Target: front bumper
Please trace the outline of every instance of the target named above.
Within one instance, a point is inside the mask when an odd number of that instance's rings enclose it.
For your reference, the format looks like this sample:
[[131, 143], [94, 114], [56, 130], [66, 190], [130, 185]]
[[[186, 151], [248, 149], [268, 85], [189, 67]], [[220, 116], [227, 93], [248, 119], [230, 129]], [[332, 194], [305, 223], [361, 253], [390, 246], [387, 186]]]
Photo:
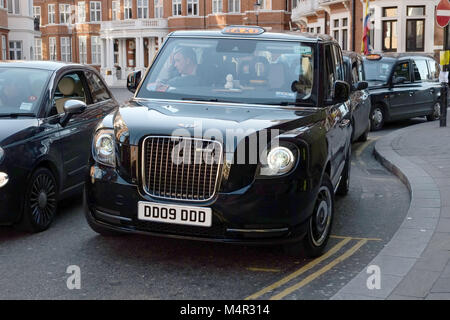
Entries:
[[[175, 201], [163, 201], [143, 194], [138, 186], [128, 183], [113, 169], [94, 165], [91, 169], [96, 179], [89, 178], [86, 183], [85, 194], [85, 213], [89, 223], [108, 230], [187, 239], [224, 242], [268, 244], [284, 243], [297, 241], [303, 238], [307, 230], [307, 222], [312, 213], [315, 200], [315, 191], [300, 191], [296, 181], [287, 179], [265, 180], [256, 180], [248, 186], [231, 193], [218, 193], [214, 199], [205, 203], [196, 203]], [[138, 201], [156, 202], [160, 204], [172, 204], [212, 208], [212, 227], [201, 227], [142, 221], [138, 219]]]

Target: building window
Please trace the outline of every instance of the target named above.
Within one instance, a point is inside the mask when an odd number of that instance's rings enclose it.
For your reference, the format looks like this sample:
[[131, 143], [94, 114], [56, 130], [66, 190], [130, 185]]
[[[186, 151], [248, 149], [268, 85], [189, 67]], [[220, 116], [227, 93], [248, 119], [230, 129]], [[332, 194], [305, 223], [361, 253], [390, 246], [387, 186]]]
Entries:
[[163, 8], [163, 0], [154, 0], [154, 17], [157, 18], [163, 18], [163, 13], [164, 15]]
[[77, 19], [78, 23], [85, 23], [86, 21], [86, 8], [85, 3], [83, 0], [82, 2], [78, 2], [77, 7], [78, 12], [77, 13]]
[[344, 50], [348, 50], [348, 18], [342, 18], [338, 19], [334, 19], [333, 22], [331, 30], [332, 30], [332, 34], [335, 39], [340, 45], [343, 51]]
[[87, 64], [87, 37], [85, 36], [79, 36], [79, 53], [80, 63], [83, 64]]
[[49, 4], [48, 7], [48, 23], [50, 24], [54, 24], [55, 22], [55, 4]]
[[335, 30], [333, 33], [333, 36], [336, 41], [339, 42], [339, 30]]
[[406, 51], [424, 51], [424, 37], [425, 19], [408, 19], [407, 24]]
[[173, 10], [173, 16], [181, 16], [182, 14], [182, 1], [180, 0], [172, 0]]
[[386, 7], [384, 8], [383, 9], [383, 17], [389, 17], [387, 18], [397, 17], [397, 7]]
[[212, 0], [212, 13], [221, 13], [223, 10], [223, 4], [222, 0]]
[[120, 2], [118, 1], [112, 1], [112, 20], [115, 21], [120, 20], [119, 14], [120, 10]]
[[397, 21], [383, 21], [382, 28], [382, 36], [383, 34], [382, 43], [382, 50], [385, 51], [396, 51], [397, 49]]
[[198, 15], [198, 10], [199, 0], [187, 0], [187, 15], [191, 16], [196, 15], [194, 16]]
[[138, 19], [147, 19], [148, 17], [148, 0], [138, 0], [137, 3], [138, 8], [137, 9], [137, 13]]
[[20, 41], [10, 41], [9, 43], [9, 47], [10, 59], [13, 60], [21, 60], [22, 58], [22, 42]]
[[316, 30], [317, 30], [316, 33], [319, 34], [321, 33], [321, 27], [317, 27]]
[[92, 36], [91, 39], [91, 46], [92, 60], [92, 64], [95, 65], [101, 65], [101, 41], [99, 36]]
[[101, 20], [101, 2], [99, 1], [91, 1], [90, 4], [90, 21], [93, 22], [100, 22]]
[[71, 42], [69, 37], [61, 37], [60, 39], [61, 45], [60, 43], [61, 49], [61, 61], [66, 62], [71, 62]]
[[425, 6], [407, 6], [407, 15], [408, 17], [415, 16], [424, 16], [425, 14]]
[[132, 19], [132, 0], [124, 0], [124, 19]]
[[2, 35], [2, 58], [3, 60], [7, 60], [7, 40], [5, 35]]
[[70, 4], [60, 4], [59, 7], [60, 19], [60, 23], [63, 24], [69, 24], [70, 22], [71, 8]]
[[38, 38], [35, 38], [34, 41], [34, 55], [33, 59], [36, 60], [42, 60], [42, 39]]
[[56, 38], [54, 37], [50, 37], [49, 40], [49, 59], [53, 61], [56, 61], [57, 59], [56, 42]]
[[20, 14], [20, 0], [8, 0], [8, 13], [13, 14]]
[[39, 25], [42, 25], [41, 16], [41, 7], [39, 6], [33, 6], [33, 16], [36, 20], [36, 18], [39, 19]]
[[228, 3], [228, 12], [233, 13], [239, 13], [240, 11], [240, 0], [229, 0]]

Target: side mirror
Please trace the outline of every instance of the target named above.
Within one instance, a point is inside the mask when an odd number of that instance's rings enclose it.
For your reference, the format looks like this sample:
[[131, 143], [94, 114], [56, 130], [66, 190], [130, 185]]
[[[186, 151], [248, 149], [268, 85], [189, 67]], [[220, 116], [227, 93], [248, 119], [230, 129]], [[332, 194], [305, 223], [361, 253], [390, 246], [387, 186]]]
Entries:
[[127, 80], [127, 88], [130, 92], [135, 93], [139, 84], [141, 80], [141, 71], [136, 71], [128, 75]]
[[397, 84], [401, 84], [405, 82], [406, 82], [407, 79], [404, 77], [398, 77], [394, 78], [392, 83], [395, 85]]
[[87, 106], [83, 101], [77, 100], [69, 100], [65, 101], [64, 106], [65, 115], [61, 118], [60, 123], [63, 127], [67, 124], [73, 115], [80, 114], [84, 112], [86, 110]]
[[356, 83], [354, 87], [356, 91], [364, 90], [368, 88], [368, 82], [364, 81], [359, 81], [361, 82]]
[[347, 82], [339, 80], [336, 80], [334, 84], [334, 95], [333, 104], [342, 103], [346, 102], [349, 99], [350, 95], [350, 86]]

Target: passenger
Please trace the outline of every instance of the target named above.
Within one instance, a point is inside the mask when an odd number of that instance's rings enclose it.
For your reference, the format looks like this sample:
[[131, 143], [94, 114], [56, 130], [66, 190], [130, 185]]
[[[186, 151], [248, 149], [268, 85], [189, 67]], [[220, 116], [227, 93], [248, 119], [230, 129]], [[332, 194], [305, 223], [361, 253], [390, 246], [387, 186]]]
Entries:
[[196, 55], [193, 49], [188, 47], [181, 47], [176, 49], [173, 56], [173, 60], [174, 66], [179, 73], [179, 75], [169, 80], [168, 83], [171, 86], [175, 87], [190, 86], [194, 86], [198, 85], [199, 81], [199, 75], [197, 75], [197, 71], [198, 67], [197, 62]]

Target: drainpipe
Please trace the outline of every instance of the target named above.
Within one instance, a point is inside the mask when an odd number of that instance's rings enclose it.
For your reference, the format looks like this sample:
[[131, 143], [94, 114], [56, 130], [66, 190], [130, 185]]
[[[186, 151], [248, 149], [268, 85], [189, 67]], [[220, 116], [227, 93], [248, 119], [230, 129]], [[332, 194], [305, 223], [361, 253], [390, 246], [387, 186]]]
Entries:
[[356, 38], [356, 1], [358, 0], [352, 0], [352, 51], [355, 51], [356, 41], [355, 36]]

